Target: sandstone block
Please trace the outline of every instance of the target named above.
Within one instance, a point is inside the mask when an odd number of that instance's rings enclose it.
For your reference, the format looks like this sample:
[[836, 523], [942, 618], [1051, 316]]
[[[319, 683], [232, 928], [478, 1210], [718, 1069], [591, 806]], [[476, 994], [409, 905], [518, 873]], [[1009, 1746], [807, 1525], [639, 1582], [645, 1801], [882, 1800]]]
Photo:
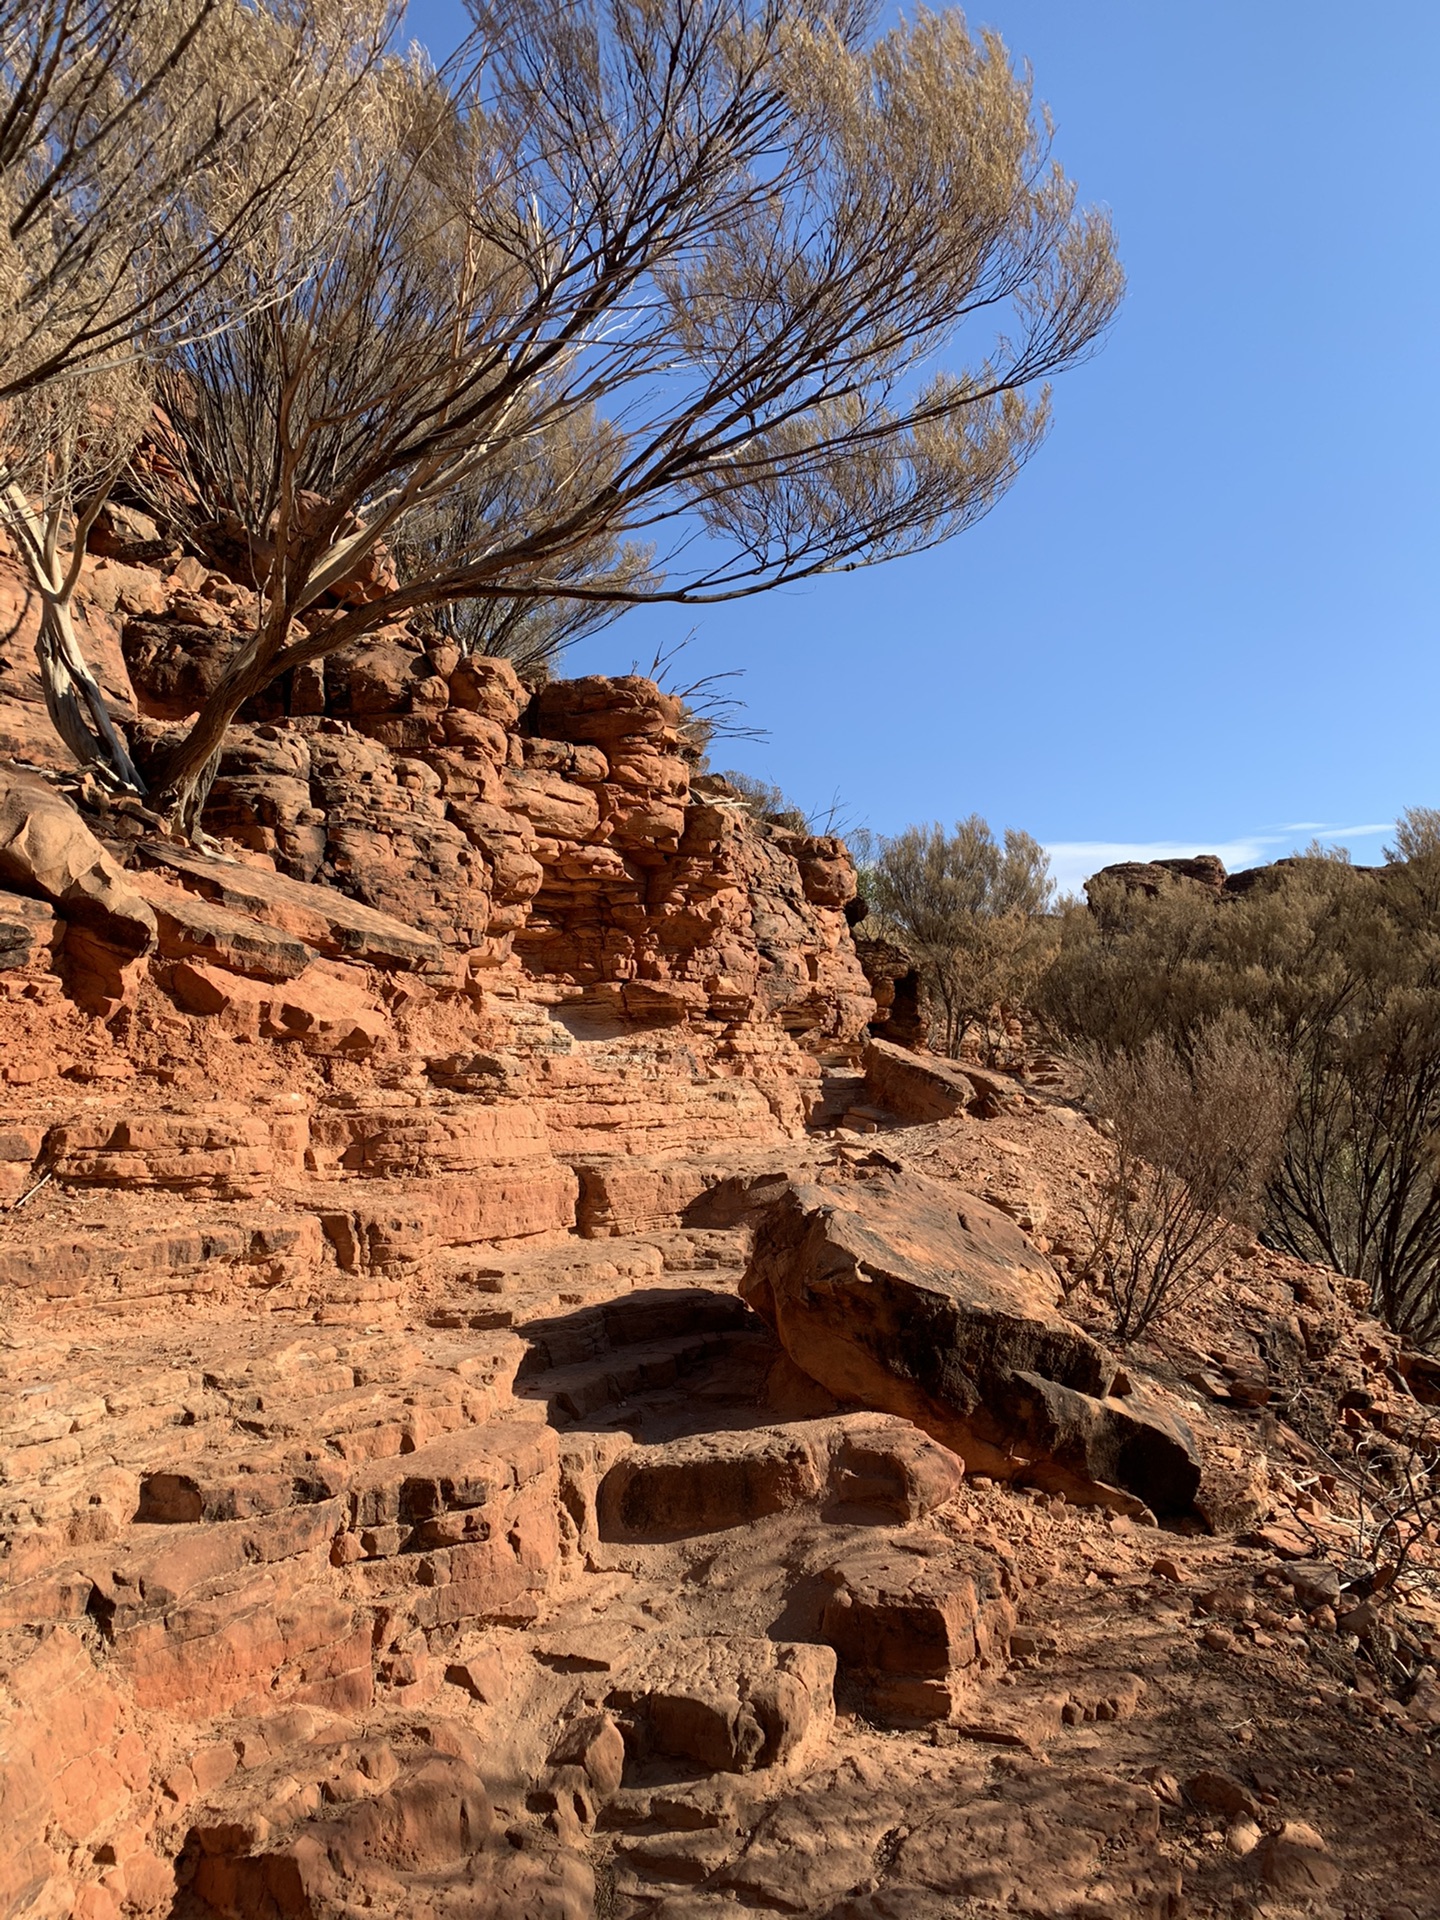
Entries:
[[1280, 1831], [1265, 1834], [1248, 1857], [1263, 1885], [1279, 1898], [1303, 1907], [1328, 1902], [1341, 1883], [1341, 1872], [1337, 1864], [1327, 1856], [1324, 1838], [1312, 1827], [1302, 1822], [1286, 1822]]
[[47, 903], [16, 893], [0, 890], [0, 972], [52, 968], [65, 931], [65, 924]]
[[508, 803], [512, 811], [522, 816], [536, 833], [565, 840], [584, 840], [598, 828], [600, 817], [599, 804], [593, 792], [565, 779], [561, 774], [527, 770], [511, 770], [506, 779]]
[[620, 1788], [625, 1755], [624, 1739], [613, 1717], [607, 1713], [585, 1715], [568, 1727], [550, 1754], [551, 1766], [574, 1766], [582, 1768], [594, 1791], [601, 1800], [611, 1798]]
[[826, 1739], [833, 1721], [834, 1655], [830, 1648], [736, 1637], [701, 1639], [668, 1638], [648, 1645], [610, 1694], [609, 1703], [622, 1716], [627, 1752], [637, 1757], [657, 1753], [684, 1760], [708, 1772], [741, 1773], [800, 1761]]
[[47, 901], [71, 924], [82, 929], [129, 961], [153, 949], [158, 934], [154, 912], [65, 799], [40, 776], [11, 766], [0, 766], [0, 882]]
[[275, 1158], [270, 1127], [265, 1119], [231, 1112], [160, 1114], [119, 1121], [100, 1119], [57, 1128], [50, 1140], [55, 1163], [65, 1179], [88, 1185], [167, 1188], [179, 1191], [211, 1192], [229, 1197], [247, 1197], [260, 1191], [274, 1170]]
[[978, 1669], [1004, 1658], [1015, 1613], [1002, 1590], [997, 1562], [980, 1551], [933, 1540], [923, 1555], [909, 1550], [910, 1542], [883, 1541], [854, 1550], [833, 1564], [824, 1575], [831, 1590], [822, 1610], [821, 1636], [836, 1651], [843, 1674], [861, 1690], [876, 1712], [904, 1721], [949, 1718]]
[[938, 1056], [916, 1052], [887, 1040], [872, 1039], [866, 1046], [864, 1058], [866, 1095], [876, 1105], [914, 1124], [948, 1119], [971, 1109], [979, 1099], [992, 1111], [998, 1111], [1009, 1088], [1001, 1076], [982, 1073]]
[[182, 884], [238, 913], [251, 915], [327, 955], [366, 962], [382, 968], [409, 969], [437, 965], [441, 955], [439, 941], [353, 899], [333, 888], [316, 886], [255, 867], [224, 864], [170, 844], [145, 843], [144, 854], [156, 866], [175, 875]]
[[577, 1171], [580, 1180], [579, 1231], [586, 1237], [633, 1234], [657, 1227], [678, 1224], [692, 1203], [725, 1176], [723, 1168], [670, 1161], [642, 1162], [623, 1159], [579, 1165]]
[[617, 1461], [601, 1482], [597, 1502], [598, 1523], [603, 1538], [659, 1538], [708, 1532], [737, 1526], [820, 1498], [825, 1485], [825, 1457], [794, 1434], [763, 1432], [706, 1434], [661, 1446], [641, 1448]]
[[526, 738], [521, 740], [525, 769], [540, 772], [556, 773], [589, 784], [596, 784], [606, 780], [610, 769], [605, 755], [596, 747], [546, 739]]
[[328, 1109], [316, 1114], [310, 1129], [311, 1153], [318, 1170], [333, 1168], [371, 1178], [480, 1172], [500, 1162], [550, 1158], [543, 1120], [533, 1107], [513, 1100], [503, 1105], [459, 1104], [407, 1110]]
[[511, 662], [506, 659], [472, 655], [460, 660], [449, 676], [450, 697], [455, 706], [463, 710], [486, 715], [507, 731], [513, 729], [528, 696]]
[[123, 1863], [126, 1908], [139, 1914], [168, 1913], [176, 1891], [176, 1878], [173, 1864], [147, 1847], [141, 1847], [126, 1857]]
[[687, 821], [684, 807], [647, 796], [641, 797], [622, 788], [605, 789], [604, 819], [607, 830], [618, 845], [634, 852], [636, 858], [644, 859], [643, 849], [669, 853], [680, 846]]
[[964, 1467], [960, 1458], [909, 1423], [897, 1420], [878, 1425], [857, 1420], [849, 1422], [833, 1456], [830, 1485], [834, 1498], [843, 1505], [859, 1507], [899, 1522], [921, 1519], [950, 1499], [963, 1481]]
[[159, 955], [164, 959], [199, 958], [240, 974], [273, 981], [290, 980], [303, 972], [313, 957], [312, 950], [300, 941], [256, 920], [253, 916], [236, 913], [200, 895], [170, 884], [154, 872], [140, 872], [130, 877], [137, 892], [150, 904], [157, 917]]
[[1216, 1769], [1204, 1769], [1184, 1781], [1184, 1794], [1195, 1807], [1229, 1816], [1245, 1814], [1253, 1818], [1259, 1817], [1262, 1809], [1254, 1793], [1232, 1775]]
[[598, 676], [551, 682], [539, 690], [534, 703], [536, 730], [546, 738], [600, 744], [646, 740], [665, 735], [683, 720], [683, 705], [675, 696], [662, 693], [652, 680], [632, 675], [609, 678]]
[[486, 1845], [494, 1820], [482, 1781], [466, 1763], [451, 1756], [424, 1759], [384, 1792], [331, 1819], [308, 1822], [278, 1845], [268, 1836], [254, 1847], [258, 1834], [243, 1823], [207, 1828], [193, 1884], [195, 1894], [209, 1909], [231, 1920], [250, 1920], [258, 1914], [300, 1917], [332, 1912], [352, 1901], [362, 1889], [402, 1891], [394, 1875], [428, 1875], [456, 1870]]
[[854, 864], [843, 840], [833, 836], [817, 836], [803, 839], [794, 851], [806, 898], [814, 904], [832, 908], [842, 908], [856, 896], [857, 880]]
[[1058, 1279], [1016, 1226], [996, 1210], [917, 1175], [879, 1171], [871, 1178], [825, 1188], [791, 1185], [761, 1221], [741, 1291], [800, 1367], [838, 1396], [906, 1416], [958, 1454], [970, 1468], [1033, 1481], [1087, 1500], [1139, 1500], [1159, 1514], [1188, 1512], [1201, 1476], [1197, 1448], [1179, 1417], [1138, 1397], [1108, 1398], [1115, 1364], [1099, 1345], [1060, 1314]]
[[191, 602], [191, 619], [136, 617], [126, 621], [122, 630], [122, 646], [127, 669], [141, 713], [150, 718], [183, 720], [196, 713], [217, 684], [234, 651], [234, 637], [218, 611], [202, 602]]

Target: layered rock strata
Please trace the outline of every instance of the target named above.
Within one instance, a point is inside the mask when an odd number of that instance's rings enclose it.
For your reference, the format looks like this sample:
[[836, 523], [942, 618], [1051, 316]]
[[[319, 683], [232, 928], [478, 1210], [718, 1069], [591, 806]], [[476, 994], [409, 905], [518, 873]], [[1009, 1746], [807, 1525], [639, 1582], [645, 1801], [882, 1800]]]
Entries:
[[[693, 766], [681, 710], [645, 680], [585, 680], [526, 693], [506, 670], [392, 633], [279, 689], [236, 730], [207, 821], [221, 856], [178, 847], [58, 768], [23, 660], [25, 609], [0, 654], [0, 738], [21, 758], [2, 775], [0, 866], [0, 1911], [37, 1919], [702, 1920], [786, 1911], [825, 1920], [947, 1920], [957, 1910], [1116, 1917], [1233, 1912], [1296, 1887], [1375, 1911], [1367, 1834], [1413, 1898], [1382, 1818], [1334, 1819], [1311, 1750], [1255, 1767], [1214, 1747], [1264, 1700], [1309, 1698], [1293, 1645], [1342, 1664], [1367, 1626], [1330, 1563], [1318, 1479], [1287, 1480], [1304, 1449], [1263, 1454], [1250, 1416], [1322, 1362], [1350, 1420], [1392, 1424], [1401, 1380], [1429, 1392], [1423, 1365], [1355, 1322], [1324, 1275], [1254, 1274], [1205, 1353], [1164, 1375], [1206, 1453], [1144, 1410], [1144, 1367], [1123, 1380], [1056, 1291], [1095, 1137], [1058, 1097], [861, 1038], [872, 1003], [846, 925], [854, 875], [839, 843], [768, 827]], [[140, 755], [192, 709], [232, 644], [245, 582], [112, 517], [87, 576], [87, 639]], [[1418, 1793], [1404, 1746], [1426, 1713], [1425, 1668], [1384, 1728], [1386, 1777]], [[913, 1037], [914, 1006], [872, 955], [892, 1037]], [[1217, 1791], [1235, 1824], [1211, 1845]]]

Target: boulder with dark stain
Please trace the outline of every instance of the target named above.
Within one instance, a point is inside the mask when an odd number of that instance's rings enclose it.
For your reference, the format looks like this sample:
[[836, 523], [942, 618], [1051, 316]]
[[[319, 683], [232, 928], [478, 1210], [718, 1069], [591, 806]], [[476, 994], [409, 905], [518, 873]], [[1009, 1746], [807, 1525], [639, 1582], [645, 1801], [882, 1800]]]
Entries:
[[962, 1456], [969, 1469], [1037, 1484], [1079, 1499], [1126, 1508], [1141, 1503], [1157, 1515], [1189, 1512], [1200, 1480], [1200, 1458], [1189, 1430], [1158, 1395], [1113, 1395], [1117, 1367], [1108, 1352], [1061, 1313], [1056, 1273], [1010, 1220], [985, 1203], [914, 1174], [879, 1170], [869, 1179], [828, 1186], [791, 1185], [761, 1223], [741, 1291], [801, 1368], [840, 1399], [904, 1415]]

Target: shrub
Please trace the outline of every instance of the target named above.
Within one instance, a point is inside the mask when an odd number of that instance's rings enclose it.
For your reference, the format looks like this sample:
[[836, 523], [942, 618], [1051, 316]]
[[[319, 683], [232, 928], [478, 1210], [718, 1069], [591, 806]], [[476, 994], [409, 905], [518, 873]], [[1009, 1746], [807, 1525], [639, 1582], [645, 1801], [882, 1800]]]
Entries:
[[[1315, 1465], [1325, 1467], [1327, 1522], [1339, 1516], [1350, 1534], [1349, 1546], [1337, 1555], [1350, 1578], [1336, 1611], [1350, 1616], [1370, 1658], [1393, 1686], [1404, 1687], [1428, 1662], [1424, 1646], [1415, 1642], [1393, 1614], [1384, 1622], [1372, 1603], [1415, 1581], [1437, 1587], [1436, 1545], [1440, 1540], [1440, 1410], [1412, 1401], [1386, 1411], [1377, 1427], [1362, 1423], [1353, 1431], [1343, 1423], [1339, 1383], [1321, 1367], [1311, 1366], [1284, 1406], [1284, 1417], [1313, 1451]], [[1315, 1541], [1317, 1554], [1335, 1553], [1334, 1535], [1329, 1524]]]
[[785, 794], [780, 785], [731, 769], [720, 776], [734, 791], [748, 813], [758, 821], [806, 834], [811, 831], [808, 814]]
[[981, 816], [972, 815], [949, 834], [938, 824], [911, 827], [894, 837], [881, 837], [862, 873], [862, 891], [875, 924], [865, 930], [900, 943], [916, 959], [935, 1018], [930, 1042], [936, 1049], [954, 1057], [975, 1025], [987, 1020], [993, 1009], [1017, 1007], [1042, 974], [1049, 950], [1043, 918], [1054, 893], [1044, 849], [1028, 834], [1007, 828], [1001, 845]]
[[1268, 1045], [1245, 1023], [1231, 1021], [1207, 1029], [1187, 1048], [1153, 1035], [1137, 1051], [1090, 1055], [1088, 1062], [1089, 1099], [1114, 1128], [1115, 1158], [1111, 1176], [1086, 1214], [1091, 1240], [1089, 1267], [1113, 1309], [1115, 1337], [1124, 1344], [1154, 1327], [1206, 1285], [1237, 1223], [1253, 1224], [1288, 1118], [1290, 1099], [1283, 1068]]
[[1440, 816], [1419, 808], [1405, 815], [1383, 869], [1358, 869], [1317, 849], [1265, 871], [1245, 891], [1222, 897], [1180, 882], [1152, 899], [1105, 882], [1091, 883], [1092, 911], [1072, 910], [1063, 917], [1056, 956], [1036, 994], [1040, 1008], [1061, 1035], [1082, 1048], [1137, 1060], [1152, 1039], [1185, 1053], [1210, 1023], [1238, 1013], [1264, 1035], [1295, 1097], [1284, 1140], [1264, 1195], [1262, 1234], [1271, 1244], [1364, 1281], [1376, 1311], [1392, 1328], [1424, 1346], [1440, 1340]]

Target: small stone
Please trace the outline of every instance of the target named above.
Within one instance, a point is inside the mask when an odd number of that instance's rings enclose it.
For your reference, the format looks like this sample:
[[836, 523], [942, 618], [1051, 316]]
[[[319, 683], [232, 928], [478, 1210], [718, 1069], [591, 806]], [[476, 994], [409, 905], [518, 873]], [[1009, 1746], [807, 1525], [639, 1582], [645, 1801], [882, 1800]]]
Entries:
[[224, 1783], [236, 1770], [239, 1761], [232, 1743], [213, 1743], [201, 1748], [192, 1756], [189, 1769], [200, 1793], [208, 1793]]
[[1184, 1783], [1185, 1796], [1196, 1807], [1232, 1816], [1246, 1816], [1253, 1819], [1259, 1811], [1254, 1794], [1232, 1775], [1216, 1769], [1205, 1769], [1191, 1776]]
[[1264, 1884], [1286, 1900], [1304, 1903], [1325, 1898], [1334, 1892], [1341, 1878], [1339, 1868], [1325, 1856], [1325, 1842], [1316, 1830], [1302, 1822], [1286, 1822], [1279, 1832], [1266, 1834], [1250, 1856]]
[[446, 1666], [444, 1677], [446, 1681], [463, 1689], [479, 1702], [493, 1705], [505, 1695], [508, 1682], [504, 1661], [496, 1651], [485, 1651]]
[[1153, 1766], [1143, 1770], [1139, 1776], [1140, 1780], [1149, 1785], [1156, 1797], [1164, 1804], [1175, 1807], [1184, 1805], [1184, 1793], [1178, 1778], [1171, 1772], [1159, 1766]]
[[603, 1800], [613, 1797], [620, 1787], [625, 1757], [624, 1739], [613, 1718], [607, 1712], [584, 1717], [573, 1725], [551, 1754], [550, 1765], [574, 1767], [582, 1770], [594, 1791]]

